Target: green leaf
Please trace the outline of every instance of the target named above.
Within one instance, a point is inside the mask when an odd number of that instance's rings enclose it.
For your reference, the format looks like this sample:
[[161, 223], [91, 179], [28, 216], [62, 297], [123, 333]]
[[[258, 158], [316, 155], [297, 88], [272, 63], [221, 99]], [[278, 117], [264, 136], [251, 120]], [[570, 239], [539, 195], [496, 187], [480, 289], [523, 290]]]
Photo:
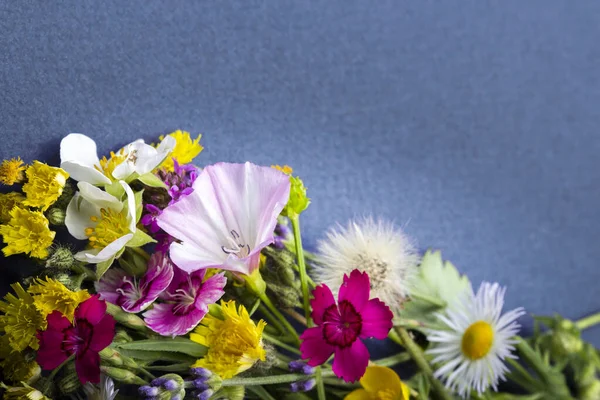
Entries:
[[429, 327], [438, 325], [435, 313], [441, 311], [450, 303], [454, 302], [464, 291], [469, 289], [470, 283], [468, 279], [465, 275], [461, 275], [458, 271], [449, 261], [443, 262], [440, 252], [428, 250], [423, 257], [419, 268], [413, 281], [413, 288], [411, 291], [411, 300], [405, 303], [405, 309], [400, 313], [400, 317], [404, 319], [413, 319], [421, 322]]
[[[169, 372], [189, 372], [191, 364], [196, 360], [193, 358], [191, 362], [187, 362], [179, 363], [168, 365], [163, 365], [151, 366], [145, 368], [151, 370]], [[171, 354], [177, 354], [176, 352]], [[164, 356], [162, 359], [165, 360]]]
[[109, 259], [103, 262], [98, 263], [96, 267], [96, 279], [99, 280], [110, 267], [114, 261], [115, 257], [114, 256]]
[[164, 182], [158, 177], [151, 172], [145, 174], [138, 177], [138, 180], [142, 182], [144, 184], [151, 187], [159, 188], [168, 189], [168, 188]]
[[140, 220], [143, 210], [143, 190], [137, 192], [135, 192], [134, 195], [136, 207], [136, 224]]
[[195, 362], [197, 358], [176, 352], [168, 351], [155, 351], [135, 350], [127, 349], [119, 347], [119, 352], [124, 355], [141, 361], [148, 361], [152, 362], [161, 361], [172, 361], [180, 363], [185, 363], [189, 371], [189, 369], [191, 364]]
[[136, 229], [136, 230], [132, 238], [128, 243], [127, 241], [126, 247], [140, 247], [145, 245], [149, 243], [155, 243], [156, 241], [151, 237], [140, 229]]
[[167, 352], [173, 352], [182, 353], [196, 358], [200, 358], [206, 354], [207, 348], [197, 343], [185, 338], [162, 338], [160, 339], [155, 339], [141, 340], [127, 343], [119, 344], [117, 348], [125, 350], [133, 350]]

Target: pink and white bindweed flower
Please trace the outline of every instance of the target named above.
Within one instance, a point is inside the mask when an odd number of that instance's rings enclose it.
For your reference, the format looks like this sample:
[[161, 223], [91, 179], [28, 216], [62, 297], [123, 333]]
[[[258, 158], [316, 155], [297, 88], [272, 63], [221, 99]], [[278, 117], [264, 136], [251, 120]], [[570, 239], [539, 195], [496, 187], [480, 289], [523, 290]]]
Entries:
[[215, 274], [204, 281], [206, 270], [200, 270], [189, 274], [178, 268], [174, 268], [174, 276], [167, 290], [160, 296], [164, 303], [155, 303], [153, 308], [143, 314], [147, 326], [154, 331], [164, 336], [176, 336], [186, 334], [196, 326], [208, 312], [208, 305], [212, 304], [221, 298], [224, 293], [223, 289], [226, 283], [224, 273]]
[[170, 256], [174, 263], [183, 270], [191, 273], [197, 270], [213, 267], [249, 275], [258, 267], [260, 251], [274, 241], [273, 233], [276, 225], [278, 216], [288, 201], [290, 188], [289, 177], [276, 169], [258, 166], [247, 162], [243, 164], [220, 163], [206, 167], [196, 179], [193, 185], [193, 192], [163, 210], [162, 214], [157, 217], [157, 223], [164, 231], [179, 241], [170, 245]]
[[349, 275], [344, 275], [343, 282], [339, 290], [337, 304], [330, 289], [327, 285], [319, 285], [313, 291], [314, 297], [311, 301], [312, 315], [316, 327], [306, 329], [300, 337], [302, 341], [300, 348], [302, 359], [308, 359], [308, 365], [313, 367], [325, 363], [330, 356], [334, 353], [333, 372], [340, 378], [347, 382], [353, 382], [361, 378], [365, 373], [370, 357], [367, 347], [361, 340], [367, 338], [385, 339], [393, 325], [393, 314], [387, 305], [376, 298], [370, 299], [370, 283], [368, 275], [357, 270], [353, 270]]
[[156, 168], [169, 156], [176, 144], [176, 140], [168, 134], [156, 148], [146, 143], [141, 138], [125, 146], [116, 153], [111, 153], [111, 157], [99, 159], [97, 153], [97, 147], [95, 141], [85, 135], [77, 133], [71, 133], [62, 139], [60, 146], [61, 168], [68, 172], [74, 180], [87, 182], [94, 185], [110, 185], [113, 181], [124, 180], [128, 182], [135, 176], [139, 176], [149, 173]]
[[174, 267], [166, 254], [157, 252], [152, 255], [148, 263], [148, 267], [147, 271], [139, 281], [134, 277], [127, 275], [123, 270], [115, 269], [108, 270], [99, 281], [95, 283], [96, 292], [100, 294], [101, 298], [111, 303], [122, 307], [124, 311], [132, 313], [137, 313], [147, 308], [169, 287], [174, 275]]

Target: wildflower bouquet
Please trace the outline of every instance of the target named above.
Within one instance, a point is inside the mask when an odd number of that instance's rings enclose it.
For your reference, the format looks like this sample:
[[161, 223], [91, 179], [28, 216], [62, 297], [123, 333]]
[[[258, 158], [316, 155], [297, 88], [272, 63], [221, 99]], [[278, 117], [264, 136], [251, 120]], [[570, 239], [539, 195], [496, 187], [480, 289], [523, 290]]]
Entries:
[[[190, 163], [201, 152], [200, 137], [194, 139], [186, 132], [176, 131], [150, 146], [140, 139], [99, 159], [94, 140], [80, 134], [68, 134], [60, 144], [60, 168], [35, 161], [28, 166], [19, 158], [4, 161], [0, 167], [0, 181], [15, 190], [0, 195], [0, 229], [5, 257], [21, 253], [36, 261], [36, 270], [0, 301], [0, 362], [4, 399], [92, 398], [195, 399], [412, 399], [600, 399], [599, 358], [596, 348], [580, 339], [580, 331], [600, 321], [598, 314], [574, 323], [560, 317], [537, 317], [534, 336], [521, 339], [517, 319], [526, 313], [522, 308], [503, 312], [505, 288], [486, 281], [475, 290], [465, 276], [433, 250], [420, 255], [404, 232], [381, 220], [362, 219], [331, 230], [313, 255], [303, 248], [299, 218], [310, 203], [303, 181], [288, 167], [219, 163], [199, 168]], [[367, 343], [390, 339], [386, 358], [372, 358]], [[412, 361], [417, 368], [400, 380], [398, 365]], [[71, 236], [69, 243], [58, 243], [56, 232]]]

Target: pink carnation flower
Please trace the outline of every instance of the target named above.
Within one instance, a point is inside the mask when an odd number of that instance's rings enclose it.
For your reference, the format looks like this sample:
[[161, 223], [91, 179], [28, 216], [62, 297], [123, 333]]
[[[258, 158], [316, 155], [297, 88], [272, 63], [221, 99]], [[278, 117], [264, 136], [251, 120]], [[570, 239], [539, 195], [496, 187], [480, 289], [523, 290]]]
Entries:
[[75, 354], [75, 361], [76, 371], [80, 381], [83, 385], [87, 382], [100, 383], [100, 359], [99, 352], [111, 344], [115, 334], [115, 321], [113, 317], [106, 313], [106, 303], [95, 295], [78, 305], [76, 310], [73, 324], [59, 312], [55, 311], [47, 317], [47, 329], [37, 334], [40, 346], [37, 355], [37, 363], [45, 370], [52, 370], [56, 368], [73, 354]]
[[204, 281], [206, 271], [202, 270], [189, 274], [178, 268], [174, 268], [174, 277], [169, 287], [161, 296], [165, 303], [156, 303], [153, 308], [143, 314], [147, 326], [154, 331], [165, 336], [171, 336], [184, 335], [194, 328], [208, 312], [208, 305], [214, 303], [222, 297], [226, 280], [224, 273], [217, 274]]
[[101, 295], [101, 298], [111, 303], [122, 307], [124, 311], [132, 313], [137, 313], [145, 309], [153, 303], [159, 296], [168, 287], [172, 280], [174, 275], [173, 266], [168, 256], [165, 254], [157, 252], [152, 255], [148, 263], [148, 269], [144, 276], [138, 281], [133, 277], [126, 275], [124, 271], [114, 268], [109, 269], [104, 275], [101, 280], [95, 283], [96, 292]]
[[360, 339], [370, 338], [385, 339], [393, 325], [392, 320], [393, 314], [387, 306], [377, 298], [369, 300], [370, 294], [370, 283], [368, 274], [353, 269], [349, 277], [344, 275], [343, 283], [340, 287], [337, 304], [329, 287], [325, 285], [318, 285], [313, 292], [314, 299], [311, 300], [312, 312], [312, 317], [317, 327], [309, 328], [301, 335], [302, 343], [300, 347], [302, 359], [308, 359], [309, 366], [317, 366], [325, 363], [330, 356], [334, 353], [333, 372], [340, 378], [347, 382], [353, 382], [359, 379], [364, 375], [370, 357], [367, 347]]

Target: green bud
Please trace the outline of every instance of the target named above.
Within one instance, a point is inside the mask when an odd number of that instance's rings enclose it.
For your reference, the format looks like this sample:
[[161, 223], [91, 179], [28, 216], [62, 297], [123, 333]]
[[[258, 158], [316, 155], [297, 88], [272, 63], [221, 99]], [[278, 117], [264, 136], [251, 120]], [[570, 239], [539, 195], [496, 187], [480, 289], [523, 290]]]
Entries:
[[306, 188], [303, 183], [303, 182], [299, 177], [295, 177], [290, 175], [290, 181], [291, 185], [290, 190], [290, 194], [288, 202], [282, 213], [284, 215], [292, 217], [292, 216], [301, 214], [310, 204], [310, 200], [307, 196], [306, 192]]
[[65, 272], [59, 272], [52, 277], [61, 283], [70, 290], [77, 291], [81, 290], [81, 280]]
[[46, 216], [50, 224], [58, 226], [62, 226], [65, 225], [65, 220], [66, 214], [65, 210], [57, 207], [52, 207], [46, 212]]
[[65, 184], [61, 195], [54, 204], [52, 208], [60, 208], [66, 210], [68, 205], [75, 193], [75, 189], [73, 185], [69, 180]]
[[122, 308], [106, 301], [107, 308], [107, 312], [114, 317], [117, 322], [127, 327], [140, 331], [146, 331], [147, 328], [144, 322], [141, 318], [134, 314], [128, 313], [122, 310]]
[[215, 392], [214, 398], [218, 399], [229, 400], [243, 400], [245, 393], [245, 386], [227, 386], [229, 387], [224, 387], [220, 389], [216, 394]]
[[101, 366], [101, 371], [108, 376], [115, 380], [123, 383], [139, 385], [147, 385], [148, 383], [144, 380], [136, 375], [132, 372], [128, 370], [114, 367], [106, 366]]
[[65, 373], [58, 381], [58, 388], [61, 393], [67, 395], [75, 392], [81, 388], [82, 386], [80, 382], [74, 367], [73, 368], [65, 369]]
[[125, 343], [133, 341], [133, 338], [128, 334], [126, 330], [122, 329], [117, 329], [116, 332], [115, 336], [113, 340], [113, 343]]
[[261, 275], [260, 271], [257, 267], [257, 269], [249, 275], [245, 275], [243, 276], [246, 281], [246, 285], [251, 292], [259, 296], [265, 293], [267, 286]]
[[298, 291], [292, 287], [274, 284], [273, 283], [269, 285], [269, 289], [273, 292], [275, 296], [273, 296], [275, 303], [279, 306], [283, 308], [292, 308], [300, 306], [300, 297]]
[[46, 261], [46, 268], [55, 268], [61, 270], [69, 270], [74, 266], [75, 260], [72, 251], [68, 247], [64, 246], [58, 246], [52, 253]]
[[595, 380], [592, 383], [584, 388], [580, 389], [578, 398], [581, 400], [595, 400], [600, 399], [600, 380]]
[[36, 381], [35, 381], [31, 386], [43, 393], [49, 398], [53, 398], [56, 388], [54, 382], [46, 377], [41, 377]]
[[555, 357], [564, 357], [569, 356], [582, 350], [584, 344], [580, 337], [580, 334], [572, 329], [566, 328], [559, 326], [553, 333], [551, 337], [551, 348]]

